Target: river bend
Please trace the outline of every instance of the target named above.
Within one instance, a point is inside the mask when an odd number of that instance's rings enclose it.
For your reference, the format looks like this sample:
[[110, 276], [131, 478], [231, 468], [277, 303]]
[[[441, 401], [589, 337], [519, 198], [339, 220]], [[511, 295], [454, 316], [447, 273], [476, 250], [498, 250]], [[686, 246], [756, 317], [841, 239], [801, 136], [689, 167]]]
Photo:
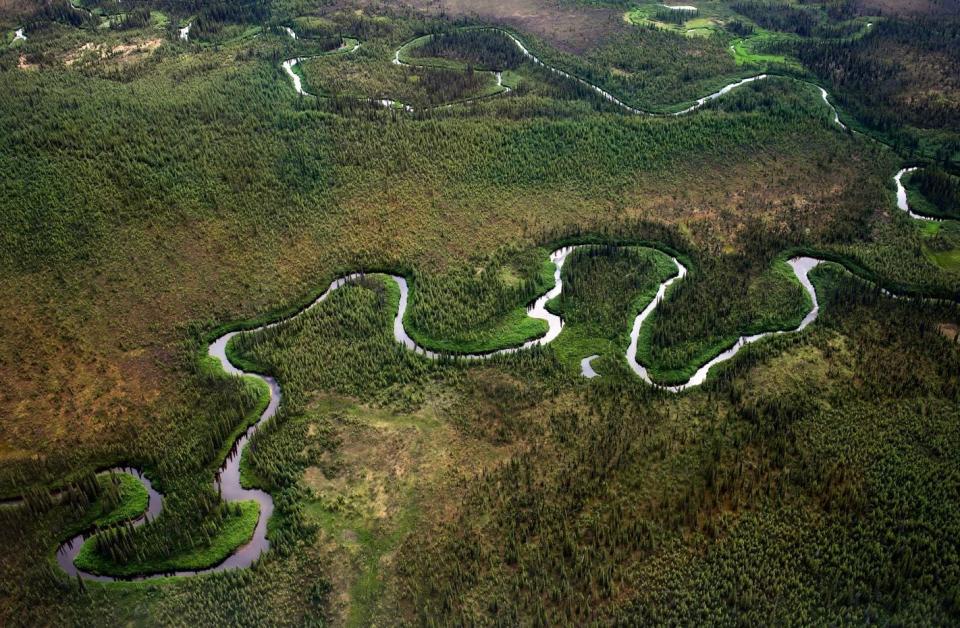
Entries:
[[[273, 500], [269, 493], [256, 489], [244, 489], [240, 482], [240, 460], [250, 440], [260, 427], [276, 415], [282, 398], [280, 384], [272, 377], [245, 372], [229, 361], [226, 346], [236, 334], [253, 333], [282, 324], [321, 304], [335, 290], [362, 277], [362, 273], [352, 273], [336, 279], [308, 306], [293, 316], [251, 330], [225, 333], [209, 345], [207, 354], [216, 359], [226, 375], [259, 378], [270, 390], [269, 403], [258, 419], [236, 440], [214, 479], [214, 488], [225, 501], [252, 500], [259, 504], [260, 514], [252, 538], [221, 563], [207, 569], [178, 571], [173, 574], [151, 574], [134, 579], [154, 578], [170, 575], [186, 576], [251, 566], [271, 546], [267, 537], [267, 523], [274, 510]], [[641, 329], [665, 297], [671, 285], [685, 277], [688, 271], [678, 259], [671, 258], [677, 270], [676, 274], [660, 284], [656, 296], [634, 317], [625, 358], [632, 371], [643, 381], [666, 391], [677, 393], [704, 383], [711, 369], [718, 364], [731, 359], [744, 347], [771, 335], [800, 332], [817, 319], [819, 311], [817, 296], [808, 275], [822, 260], [800, 256], [788, 260], [788, 264], [812, 301], [812, 307], [796, 328], [739, 337], [733, 345], [699, 367], [687, 382], [663, 387], [652, 380], [646, 367], [638, 361], [637, 354]], [[478, 360], [549, 344], [559, 336], [564, 326], [563, 318], [546, 310], [547, 303], [562, 293], [562, 268], [570, 253], [581, 245], [559, 248], [549, 255], [555, 266], [553, 287], [537, 298], [527, 309], [527, 315], [547, 322], [547, 333], [518, 346], [484, 353], [458, 354], [459, 359]], [[398, 275], [388, 275], [400, 289], [400, 298], [393, 325], [394, 339], [409, 350], [429, 359], [450, 357], [417, 344], [405, 330], [404, 320], [409, 298], [409, 287], [406, 279]], [[546, 64], [530, 52], [517, 37], [502, 29], [493, 29], [507, 36], [529, 60], [557, 74], [581, 83], [616, 105], [634, 114], [657, 115], [630, 106], [603, 89], [569, 73]], [[57, 562], [68, 575], [93, 580], [114, 580], [110, 577], [84, 572], [73, 564], [84, 540], [96, 530], [89, 530], [62, 543], [56, 551]], [[163, 511], [163, 497], [137, 468], [119, 467], [109, 471], [130, 474], [142, 483], [149, 495], [147, 510], [128, 524], [136, 527], [151, 521]], [[718, 91], [699, 99], [691, 106], [670, 115], [684, 115], [742, 85], [767, 77], [762, 74], [730, 83]], [[897, 188], [897, 206], [914, 218], [925, 220], [939, 220], [914, 213], [909, 206], [901, 177], [917, 168], [904, 168], [893, 177]], [[309, 57], [297, 57], [283, 62], [282, 66], [300, 96], [309, 96], [293, 66]], [[590, 363], [599, 356], [591, 355], [581, 361], [581, 374], [588, 378], [599, 376]], [[818, 87], [823, 100], [833, 111], [833, 122], [842, 129], [846, 129], [829, 100], [826, 90]], [[349, 45], [345, 42], [336, 52], [352, 52], [361, 46], [359, 42]], [[375, 102], [388, 107], [401, 107], [394, 100], [382, 99]], [[192, 23], [179, 30], [181, 39], [186, 40]], [[499, 71], [491, 71], [501, 87], [502, 77]], [[394, 64], [403, 64], [399, 57], [401, 47], [394, 55]], [[290, 38], [298, 38], [291, 28], [284, 27]], [[412, 107], [402, 105], [404, 110], [412, 112]]]

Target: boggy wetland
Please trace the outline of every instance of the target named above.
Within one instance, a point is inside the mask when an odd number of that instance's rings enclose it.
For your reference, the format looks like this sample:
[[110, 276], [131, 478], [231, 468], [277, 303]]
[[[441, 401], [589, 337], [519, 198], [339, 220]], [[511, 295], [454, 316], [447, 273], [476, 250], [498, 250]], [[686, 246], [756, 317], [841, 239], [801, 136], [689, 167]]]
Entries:
[[245, 0], [241, 2], [25, 0], [0, 8], [0, 160], [4, 225], [0, 232], [0, 518], [9, 540], [0, 564], [0, 623], [9, 624], [492, 625], [954, 623], [960, 618], [960, 126], [959, 5], [931, 3], [713, 1], [683, 6], [615, 0], [430, 2]]

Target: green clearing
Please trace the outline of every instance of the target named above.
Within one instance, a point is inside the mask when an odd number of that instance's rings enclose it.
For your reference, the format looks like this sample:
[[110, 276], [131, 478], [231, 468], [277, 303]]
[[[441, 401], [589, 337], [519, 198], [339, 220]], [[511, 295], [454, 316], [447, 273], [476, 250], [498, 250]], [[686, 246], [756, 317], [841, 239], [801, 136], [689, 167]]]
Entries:
[[515, 90], [519, 88], [522, 80], [522, 75], [513, 71], [508, 70], [501, 73], [501, 79], [503, 86]]
[[[915, 221], [917, 225], [918, 241], [925, 260], [946, 271], [955, 273], [960, 271], [960, 226], [950, 218], [955, 214], [933, 202], [921, 192], [914, 172], [903, 177], [903, 183], [906, 190], [908, 203], [912, 211], [922, 215], [947, 218], [943, 221]], [[945, 175], [946, 189], [950, 190], [953, 179]], [[952, 196], [949, 200], [941, 201], [945, 203], [952, 202]]]
[[[708, 37], [716, 33], [724, 33], [722, 17], [730, 13], [721, 3], [709, 2], [702, 6], [698, 5], [698, 12], [677, 11], [675, 16], [667, 11], [661, 4], [654, 4], [642, 5], [631, 9], [624, 14], [624, 20], [631, 24], [639, 26], [647, 26], [689, 36], [703, 36]], [[661, 16], [672, 18], [667, 22]]]
[[[923, 223], [920, 228], [922, 238], [921, 243], [924, 256], [935, 265], [949, 272], [960, 273], [960, 225], [952, 221], [937, 222], [929, 221]], [[911, 205], [914, 200], [912, 194], [910, 198]]]
[[345, 544], [350, 550], [353, 559], [358, 566], [358, 574], [349, 587], [350, 602], [348, 615], [344, 624], [348, 626], [368, 626], [376, 615], [378, 603], [383, 595], [385, 584], [382, 566], [383, 559], [387, 554], [394, 552], [406, 535], [413, 531], [419, 516], [415, 496], [411, 494], [396, 522], [395, 527], [387, 532], [376, 528], [376, 524], [357, 516], [331, 509], [328, 504], [321, 502], [310, 502], [305, 507], [305, 514], [308, 520], [317, 523], [325, 533], [336, 539], [347, 539]]
[[960, 272], [960, 246], [950, 250], [942, 251], [932, 251], [928, 249], [924, 251], [932, 261], [945, 270], [953, 272]]
[[758, 29], [754, 34], [747, 38], [738, 38], [733, 40], [730, 45], [730, 50], [737, 65], [751, 64], [761, 66], [769, 64], [777, 64], [793, 70], [802, 71], [802, 67], [796, 59], [782, 54], [772, 54], [763, 51], [773, 44], [781, 44], [790, 38], [782, 34]]
[[151, 24], [158, 29], [167, 29], [170, 23], [170, 19], [168, 15], [161, 11], [154, 10], [150, 12]]

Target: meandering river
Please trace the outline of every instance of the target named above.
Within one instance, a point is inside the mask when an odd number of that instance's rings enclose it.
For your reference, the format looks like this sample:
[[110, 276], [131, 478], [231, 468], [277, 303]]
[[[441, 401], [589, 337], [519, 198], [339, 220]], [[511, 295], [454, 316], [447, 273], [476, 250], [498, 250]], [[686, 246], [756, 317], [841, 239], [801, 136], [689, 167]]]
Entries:
[[[230, 340], [239, 334], [254, 333], [283, 324], [322, 304], [334, 291], [362, 277], [362, 273], [351, 273], [333, 281], [326, 290], [305, 308], [292, 316], [251, 330], [229, 332], [217, 338], [208, 346], [208, 354], [216, 359], [226, 375], [258, 378], [270, 391], [269, 403], [258, 419], [236, 440], [214, 479], [214, 487], [225, 501], [252, 500], [259, 504], [260, 515], [251, 539], [219, 564], [206, 569], [177, 571], [176, 575], [190, 575], [251, 566], [270, 546], [267, 536], [267, 523], [275, 507], [271, 494], [261, 490], [243, 488], [240, 481], [240, 463], [244, 452], [254, 434], [277, 414], [282, 397], [281, 386], [271, 377], [242, 371], [228, 359], [227, 348]], [[813, 257], [799, 256], [787, 261], [794, 275], [811, 299], [812, 307], [796, 328], [739, 337], [734, 344], [698, 368], [688, 381], [681, 384], [664, 386], [653, 381], [646, 366], [639, 362], [638, 354], [641, 331], [675, 282], [682, 281], [688, 271], [678, 259], [671, 257], [677, 272], [659, 285], [655, 296], [634, 318], [624, 359], [635, 374], [646, 383], [670, 392], [678, 393], [704, 383], [713, 367], [734, 357], [744, 347], [770, 335], [800, 332], [817, 319], [819, 308], [816, 292], [808, 275], [822, 260]], [[547, 303], [563, 292], [562, 269], [571, 252], [586, 244], [558, 248], [549, 255], [555, 267], [552, 287], [534, 300], [527, 309], [528, 316], [547, 322], [546, 333], [519, 346], [483, 353], [456, 355], [460, 359], [481, 360], [500, 354], [511, 353], [550, 343], [560, 335], [564, 326], [563, 318], [547, 310]], [[400, 297], [393, 325], [394, 339], [406, 348], [428, 359], [437, 359], [448, 356], [417, 344], [405, 329], [404, 320], [409, 301], [409, 286], [404, 276], [388, 275], [400, 289]], [[579, 82], [618, 106], [634, 114], [657, 115], [630, 106], [603, 89], [573, 75], [544, 63], [529, 51], [519, 39], [507, 31], [493, 29], [507, 36], [529, 60], [557, 74]], [[114, 578], [80, 571], [73, 563], [84, 541], [94, 530], [89, 530], [62, 543], [56, 553], [57, 562], [67, 574], [85, 579], [110, 580]], [[148, 507], [144, 513], [128, 523], [136, 528], [161, 515], [164, 498], [136, 468], [120, 467], [110, 471], [130, 474], [142, 483], [149, 495]], [[670, 115], [684, 115], [742, 85], [767, 77], [762, 74], [732, 82], [715, 92], [697, 100], [693, 105]], [[905, 168], [893, 177], [897, 188], [897, 206], [916, 219], [937, 220], [911, 212], [901, 178], [917, 168]], [[291, 79], [297, 94], [306, 96], [300, 76], [292, 68], [307, 57], [298, 57], [284, 61], [282, 67]], [[584, 357], [580, 364], [582, 376], [589, 378], [600, 376], [591, 364], [599, 355]], [[833, 111], [835, 125], [846, 129], [829, 100], [826, 90], [819, 88], [822, 99]], [[360, 47], [359, 41], [351, 45], [345, 43], [336, 52], [351, 52]], [[387, 107], [400, 107], [399, 103], [389, 99], [375, 101]], [[181, 39], [187, 40], [192, 23], [179, 30]], [[393, 62], [401, 65], [400, 48], [395, 53]], [[171, 574], [150, 574], [135, 579], [162, 577]], [[502, 86], [501, 72], [493, 71], [498, 85]], [[289, 36], [296, 39], [296, 33], [288, 27], [283, 27]], [[413, 111], [411, 107], [403, 105], [404, 110]]]
[[[267, 523], [275, 507], [270, 493], [256, 489], [242, 488], [240, 480], [240, 463], [244, 452], [254, 434], [277, 413], [282, 397], [280, 385], [273, 377], [243, 371], [229, 360], [227, 349], [229, 342], [239, 334], [251, 334], [283, 324], [322, 304], [336, 290], [363, 277], [362, 273], [353, 273], [336, 279], [308, 306], [291, 317], [249, 330], [229, 332], [215, 339], [208, 347], [208, 354], [217, 360], [227, 375], [258, 378], [270, 389], [270, 402], [258, 419], [237, 439], [216, 476], [213, 485], [225, 501], [252, 500], [260, 505], [260, 516], [251, 539], [221, 563], [208, 569], [178, 571], [173, 574], [150, 574], [135, 579], [175, 575], [190, 575], [250, 566], [271, 546], [267, 537]], [[547, 303], [561, 294], [563, 289], [562, 270], [570, 254], [584, 244], [559, 248], [549, 255], [554, 265], [553, 285], [528, 306], [527, 315], [547, 322], [547, 332], [518, 346], [484, 353], [458, 354], [459, 359], [479, 360], [549, 344], [559, 336], [564, 327], [563, 318], [547, 310]], [[637, 361], [637, 345], [641, 327], [662, 301], [669, 287], [686, 276], [686, 268], [675, 258], [671, 258], [677, 269], [677, 274], [660, 284], [655, 298], [636, 316], [631, 333], [631, 341], [625, 356], [629, 366], [645, 381], [654, 385], [645, 367]], [[393, 334], [396, 341], [408, 349], [428, 359], [437, 359], [450, 356], [419, 345], [406, 330], [404, 322], [410, 296], [407, 278], [397, 275], [387, 275], [399, 288], [400, 296], [393, 324]], [[73, 563], [86, 537], [95, 531], [89, 530], [64, 542], [57, 550], [57, 561], [70, 576], [96, 580], [110, 580], [114, 578], [79, 570]], [[689, 381], [681, 385], [661, 387], [672, 392], [678, 392], [703, 383], [712, 366], [732, 358], [744, 346], [770, 334], [740, 337], [736, 344], [701, 367]], [[812, 258], [794, 258], [789, 261], [790, 266], [813, 300], [815, 306], [794, 331], [802, 330], [814, 320], [818, 311], [815, 292], [806, 274], [820, 261]], [[150, 496], [148, 510], [133, 522], [134, 526], [142, 525], [162, 513], [163, 498], [137, 469], [126, 467], [114, 471], [129, 473], [143, 483]], [[596, 356], [589, 356], [580, 364], [586, 377], [598, 376], [589, 364]]]
[[898, 209], [905, 211], [912, 218], [920, 220], [935, 222], [943, 222], [942, 218], [924, 215], [914, 212], [909, 205], [907, 191], [902, 182], [902, 177], [917, 170], [917, 167], [904, 168], [897, 172], [894, 178], [896, 189], [896, 199]]
[[[625, 111], [636, 115], [659, 116], [678, 116], [688, 114], [699, 109], [709, 102], [718, 98], [743, 85], [768, 78], [768, 74], [760, 74], [732, 81], [718, 90], [698, 99], [691, 105], [681, 110], [671, 113], [659, 113], [648, 111], [629, 105], [606, 90], [586, 80], [544, 62], [529, 50], [519, 38], [509, 31], [495, 27], [480, 27], [480, 29], [499, 33], [512, 42], [525, 58], [536, 65], [543, 67], [553, 73], [579, 83]], [[314, 96], [303, 89], [302, 78], [293, 69], [297, 64], [311, 57], [298, 57], [282, 61], [282, 68], [291, 79], [295, 92], [301, 96]], [[509, 93], [511, 88], [503, 84], [501, 70], [487, 70], [495, 77], [497, 85], [502, 90], [494, 94], [466, 99], [452, 103], [424, 108], [424, 110], [446, 108]], [[368, 101], [386, 108], [402, 110], [408, 113], [418, 111], [413, 107], [389, 98], [375, 98]], [[844, 131], [849, 129], [840, 119], [836, 107], [830, 102], [828, 92], [818, 85], [814, 85], [819, 92], [823, 101], [831, 111], [834, 124]], [[404, 49], [425, 37], [421, 36], [405, 43], [395, 50], [391, 60], [392, 64], [413, 67], [431, 67], [427, 64], [421, 65], [413, 64], [401, 59], [401, 54]], [[342, 52], [352, 52], [361, 46], [358, 41], [350, 50], [345, 50], [346, 44], [326, 54]], [[291, 27], [283, 26], [284, 31], [293, 39], [299, 39]]]
[[[486, 27], [483, 29], [499, 33], [508, 38], [529, 61], [548, 70], [553, 73], [579, 83], [627, 112], [638, 115], [671, 115], [675, 116], [687, 114], [700, 108], [709, 101], [716, 99], [736, 88], [754, 81], [768, 78], [765, 73], [733, 81], [714, 92], [696, 100], [694, 104], [682, 110], [669, 114], [660, 114], [643, 110], [629, 105], [602, 88], [586, 80], [544, 62], [530, 51], [519, 38], [508, 31], [494, 27]], [[283, 61], [282, 66], [292, 81], [297, 94], [303, 96], [313, 95], [302, 90], [302, 80], [291, 68], [305, 58], [294, 58]], [[411, 67], [431, 67], [427, 65], [418, 65], [406, 62], [400, 58], [402, 50], [424, 37], [419, 37], [405, 43], [395, 51], [391, 61], [394, 65], [405, 65]], [[391, 99], [372, 99], [370, 101], [389, 108], [400, 108], [401, 104]], [[510, 88], [503, 85], [501, 71], [491, 70], [497, 81], [497, 86], [505, 88], [498, 95], [509, 93]], [[467, 99], [438, 107], [447, 107], [456, 104], [462, 104], [489, 97], [485, 96]], [[401, 105], [404, 110], [411, 113], [417, 110], [408, 105]], [[296, 39], [296, 34], [288, 27], [284, 27], [291, 36]]]

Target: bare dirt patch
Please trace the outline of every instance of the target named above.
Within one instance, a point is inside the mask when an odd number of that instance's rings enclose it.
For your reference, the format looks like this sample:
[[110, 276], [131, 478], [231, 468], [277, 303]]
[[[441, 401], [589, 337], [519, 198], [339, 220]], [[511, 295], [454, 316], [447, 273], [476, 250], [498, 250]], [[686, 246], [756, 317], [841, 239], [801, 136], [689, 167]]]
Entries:
[[26, 55], [20, 54], [18, 58], [18, 68], [22, 70], [30, 70], [35, 69], [39, 66], [28, 62]]
[[66, 56], [64, 60], [65, 65], [70, 66], [85, 58], [92, 58], [99, 59], [106, 55], [106, 47], [101, 44], [95, 44], [91, 42], [87, 42]]
[[960, 333], [960, 328], [958, 325], [950, 323], [942, 323], [938, 325], [938, 331], [945, 337], [952, 342], [958, 342], [958, 333]]
[[104, 44], [95, 44], [91, 42], [87, 42], [65, 57], [64, 62], [67, 66], [71, 66], [80, 61], [85, 60], [97, 61], [107, 59], [123, 62], [127, 62], [139, 57], [150, 53], [159, 47], [164, 42], [160, 37], [150, 40], [126, 43], [110, 47]]
[[6, 19], [12, 21], [19, 21], [20, 17], [30, 15], [41, 9], [44, 3], [37, 0], [0, 0], [0, 18]]
[[151, 52], [157, 48], [163, 43], [163, 39], [159, 38], [155, 38], [147, 41], [124, 44], [114, 46], [111, 50], [111, 54], [120, 54], [126, 56], [135, 53], [140, 53]]

